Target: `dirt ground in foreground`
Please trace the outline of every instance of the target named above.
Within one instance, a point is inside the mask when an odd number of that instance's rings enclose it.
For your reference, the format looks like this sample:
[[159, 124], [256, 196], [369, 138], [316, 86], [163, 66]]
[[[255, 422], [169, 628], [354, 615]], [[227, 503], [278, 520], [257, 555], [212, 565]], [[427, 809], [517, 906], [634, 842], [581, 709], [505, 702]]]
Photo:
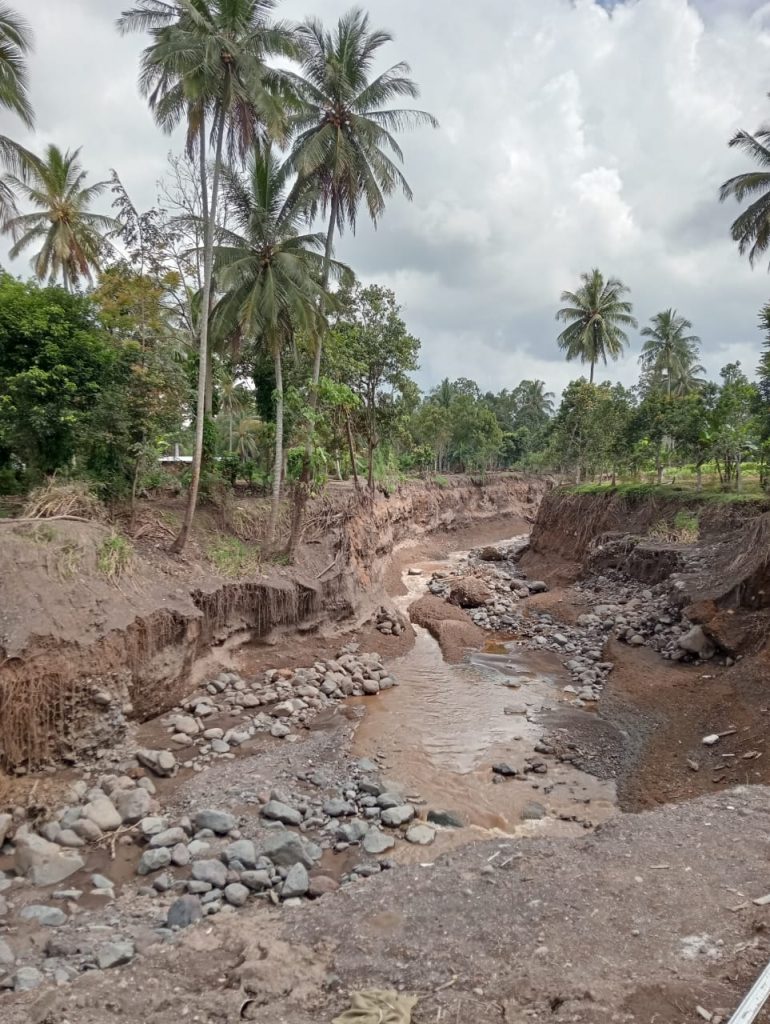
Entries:
[[146, 1024], [175, 1024], [184, 1019], [210, 1024], [249, 1020], [270, 1024], [321, 1024], [347, 1006], [347, 992], [369, 987], [401, 989], [419, 995], [414, 1024], [433, 1024], [437, 1021], [521, 1024], [526, 1021], [668, 1024], [699, 1020], [696, 1007], [725, 1018], [770, 954], [770, 909], [750, 902], [770, 891], [770, 790], [754, 786], [615, 820], [578, 840], [512, 839], [481, 843], [420, 864], [404, 865], [314, 903], [278, 911], [254, 909], [188, 930], [175, 947], [149, 947], [129, 968], [85, 975], [73, 987], [4, 999], [4, 1024]]

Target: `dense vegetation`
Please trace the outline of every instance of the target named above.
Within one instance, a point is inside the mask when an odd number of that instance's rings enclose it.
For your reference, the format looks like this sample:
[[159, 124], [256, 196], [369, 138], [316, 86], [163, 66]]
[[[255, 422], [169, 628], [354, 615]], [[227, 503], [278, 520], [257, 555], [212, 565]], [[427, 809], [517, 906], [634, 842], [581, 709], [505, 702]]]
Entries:
[[[675, 308], [662, 309], [641, 330], [639, 381], [632, 389], [595, 380], [596, 371], [625, 352], [638, 325], [627, 285], [595, 268], [562, 293], [554, 344], [589, 369], [556, 399], [541, 380], [516, 381], [498, 393], [482, 393], [472, 379], [444, 380], [423, 395], [414, 383], [421, 343], [410, 333], [395, 293], [379, 285], [364, 286], [334, 255], [335, 240], [363, 216], [377, 224], [395, 191], [411, 198], [397, 135], [406, 128], [437, 127], [431, 114], [395, 105], [419, 95], [408, 66], [398, 62], [379, 75], [372, 70], [392, 38], [355, 8], [330, 29], [311, 17], [298, 26], [274, 19], [275, 0], [139, 0], [119, 18], [118, 30], [145, 34], [139, 86], [161, 131], [186, 128], [186, 152], [170, 159], [157, 208], [139, 212], [114, 171], [109, 181], [90, 182], [79, 151], [51, 145], [38, 155], [1, 136], [0, 225], [12, 240], [11, 253], [31, 255], [32, 281], [0, 276], [0, 492], [21, 492], [50, 475], [86, 477], [105, 498], [126, 499], [167, 486], [186, 493], [188, 511], [175, 548], [185, 545], [199, 496], [245, 485], [272, 498], [267, 541], [297, 547], [308, 496], [330, 478], [350, 479], [362, 492], [415, 473], [435, 475], [514, 468], [566, 474], [573, 481], [601, 480], [715, 477], [724, 489], [738, 489], [749, 472], [764, 486], [770, 479], [770, 304], [759, 315], [766, 342], [756, 382], [737, 363], [724, 366], [717, 382], [706, 381], [693, 324]], [[733, 236], [752, 261], [770, 247], [769, 129], [733, 138], [761, 167], [724, 183], [720, 197], [751, 201], [733, 225]], [[34, 123], [25, 64], [33, 39], [22, 18], [0, 4], [0, 104], [29, 127]], [[182, 473], [163, 471], [160, 457], [176, 448], [193, 457]], [[279, 508], [291, 498], [291, 536], [278, 538]], [[93, 207], [111, 195], [111, 215]]]

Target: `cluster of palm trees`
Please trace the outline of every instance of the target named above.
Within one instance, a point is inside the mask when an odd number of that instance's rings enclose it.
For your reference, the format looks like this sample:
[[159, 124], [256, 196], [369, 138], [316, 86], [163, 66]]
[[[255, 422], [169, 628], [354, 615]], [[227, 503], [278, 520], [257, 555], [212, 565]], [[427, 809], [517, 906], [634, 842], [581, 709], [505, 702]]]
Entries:
[[[146, 32], [150, 41], [142, 53], [139, 84], [159, 128], [168, 133], [184, 125], [188, 154], [198, 161], [203, 244], [198, 349], [199, 361], [193, 469], [186, 516], [174, 548], [180, 552], [186, 544], [196, 508], [201, 474], [205, 417], [211, 410], [211, 331], [260, 344], [272, 355], [275, 371], [277, 423], [271, 541], [278, 515], [282, 462], [282, 356], [299, 330], [313, 345], [313, 367], [307, 402], [316, 408], [326, 317], [333, 301], [332, 282], [352, 278], [352, 272], [333, 258], [335, 237], [346, 228], [354, 229], [362, 209], [376, 225], [390, 196], [398, 190], [411, 199], [411, 190], [400, 168], [404, 156], [395, 136], [400, 130], [438, 123], [425, 111], [390, 107], [395, 99], [419, 95], [407, 64], [401, 62], [376, 75], [373, 70], [391, 34], [371, 26], [368, 15], [354, 7], [329, 31], [314, 17], [298, 25], [272, 19], [278, 0], [139, 0], [117, 20], [120, 33]], [[104, 248], [117, 223], [89, 209], [109, 183], [87, 185], [78, 150], [65, 153], [53, 145], [39, 158], [6, 139], [0, 139], [0, 155], [9, 171], [3, 180], [3, 228], [14, 236], [13, 257], [36, 246], [32, 267], [39, 279], [61, 280], [66, 288], [76, 287], [99, 270]], [[32, 37], [24, 21], [0, 6], [0, 102], [32, 126], [25, 63]], [[310, 227], [318, 216], [325, 218], [325, 231], [315, 233]], [[17, 200], [34, 208], [19, 214]], [[222, 223], [223, 200], [228, 220]]]
[[[593, 383], [596, 363], [620, 358], [629, 343], [627, 330], [639, 327], [630, 301], [625, 297], [630, 290], [617, 278], [606, 279], [597, 268], [581, 276], [581, 284], [576, 291], [563, 291], [560, 301], [570, 304], [560, 308], [555, 317], [567, 324], [556, 340], [568, 359], [590, 364], [590, 382]], [[653, 316], [649, 325], [640, 330], [644, 341], [639, 361], [647, 382], [652, 386], [662, 385], [669, 397], [681, 397], [703, 386], [704, 368], [698, 363], [700, 339], [691, 332], [693, 323], [670, 308]]]

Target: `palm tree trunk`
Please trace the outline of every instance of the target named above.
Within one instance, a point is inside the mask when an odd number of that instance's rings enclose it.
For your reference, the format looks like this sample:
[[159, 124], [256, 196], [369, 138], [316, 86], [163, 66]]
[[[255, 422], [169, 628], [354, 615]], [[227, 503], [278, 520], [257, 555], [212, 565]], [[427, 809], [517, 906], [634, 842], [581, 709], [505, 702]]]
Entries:
[[208, 311], [210, 303], [212, 285], [214, 228], [221, 166], [225, 121], [225, 112], [223, 107], [217, 114], [216, 135], [217, 140], [209, 215], [206, 225], [204, 247], [204, 281], [200, 329], [195, 441], [190, 489], [184, 521], [181, 530], [172, 547], [172, 552], [181, 553], [187, 543], [196, 510], [202, 465], [207, 377], [208, 333], [209, 322]]
[[[206, 133], [205, 118], [202, 118], [199, 128], [199, 171], [201, 182], [201, 208], [204, 225], [209, 225], [209, 208], [208, 181], [206, 159]], [[213, 363], [211, 351], [207, 352], [206, 373], [205, 415], [210, 416], [213, 411]]]
[[346, 415], [346, 429], [351, 462], [351, 466], [352, 474], [356, 491], [359, 491], [360, 485], [357, 471], [355, 450], [353, 434], [349, 415]]
[[590, 375], [589, 381], [592, 385], [594, 381], [594, 374], [595, 364], [594, 360], [591, 360], [590, 365]]
[[282, 365], [280, 344], [276, 344], [274, 355], [275, 388], [276, 398], [275, 449], [273, 472], [272, 499], [268, 533], [268, 545], [272, 547], [274, 543], [279, 513], [283, 464], [283, 406], [284, 402], [283, 391]]

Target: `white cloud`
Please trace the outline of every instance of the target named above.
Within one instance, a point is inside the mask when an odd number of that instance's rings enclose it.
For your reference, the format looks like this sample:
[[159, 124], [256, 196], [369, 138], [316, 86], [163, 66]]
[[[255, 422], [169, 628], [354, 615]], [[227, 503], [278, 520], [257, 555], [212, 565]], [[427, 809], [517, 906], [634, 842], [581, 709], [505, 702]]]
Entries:
[[[475, 377], [484, 388], [512, 387], [522, 376], [541, 376], [556, 390], [581, 370], [560, 361], [554, 318], [561, 290], [576, 285], [579, 273], [596, 265], [628, 283], [640, 321], [671, 305], [692, 319], [704, 343], [704, 361], [711, 374], [737, 353], [753, 371], [760, 343], [755, 317], [770, 288], [763, 267], [753, 271], [738, 256], [727, 232], [734, 208], [720, 208], [715, 198], [720, 182], [746, 165], [726, 144], [734, 129], [770, 120], [766, 76], [770, 58], [770, 5], [750, 0], [633, 0], [609, 12], [595, 0], [479, 0], [459, 12], [443, 0], [370, 0], [372, 21], [390, 27], [398, 38], [387, 55], [409, 60], [423, 89], [422, 104], [441, 119], [442, 130], [408, 135], [404, 145], [415, 202], [394, 199], [376, 234], [362, 220], [356, 237], [345, 235], [339, 251], [365, 278], [392, 285], [404, 305], [409, 327], [423, 339], [422, 383], [457, 374]], [[39, 132], [34, 144], [82, 145], [85, 165], [100, 177], [115, 166], [140, 204], [151, 204], [170, 141], [158, 133], [134, 86], [141, 38], [119, 39], [112, 26], [123, 0], [35, 0], [27, 12], [39, 39], [32, 73]], [[340, 0], [287, 0], [279, 8], [284, 16], [300, 18], [311, 9], [329, 22], [349, 6]], [[630, 384], [637, 368], [633, 354], [606, 372]], [[19, 136], [7, 117], [0, 130]]]

